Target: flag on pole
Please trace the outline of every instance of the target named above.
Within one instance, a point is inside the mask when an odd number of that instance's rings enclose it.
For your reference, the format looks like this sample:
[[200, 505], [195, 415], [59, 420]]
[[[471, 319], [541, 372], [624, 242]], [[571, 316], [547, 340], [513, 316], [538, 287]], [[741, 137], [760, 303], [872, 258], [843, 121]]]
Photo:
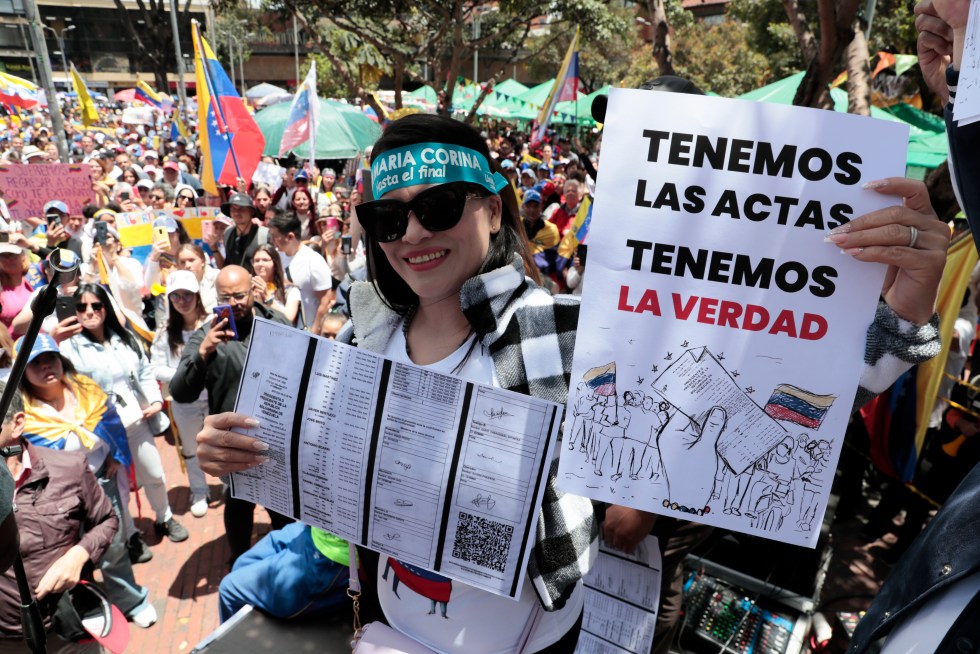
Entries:
[[36, 107], [39, 103], [38, 94], [38, 87], [29, 81], [6, 73], [0, 72], [0, 103], [18, 108], [29, 109]]
[[70, 65], [70, 72], [73, 89], [76, 94], [81, 111], [83, 125], [88, 126], [96, 124], [100, 121], [98, 112], [88, 89], [72, 62]]
[[187, 128], [178, 112], [174, 112], [172, 116], [170, 133], [169, 138], [171, 142], [177, 141], [178, 137], [184, 137], [186, 140], [190, 138]]
[[580, 27], [576, 31], [548, 97], [544, 103], [538, 117], [534, 123], [531, 141], [532, 146], [542, 141], [558, 102], [576, 99], [579, 85], [578, 57]]
[[201, 177], [202, 184], [206, 191], [216, 195], [218, 184], [235, 186], [239, 177], [250, 180], [261, 158], [265, 143], [265, 139], [210, 47], [200, 34], [199, 24], [195, 20], [192, 24], [194, 46], [200, 146], [203, 163]]
[[317, 82], [316, 73], [316, 64], [314, 60], [306, 77], [294, 96], [287, 119], [279, 150], [279, 157], [285, 156], [290, 150], [309, 140], [310, 160], [315, 159], [315, 140], [318, 123], [318, 111], [319, 107], [316, 86]]
[[172, 99], [168, 96], [157, 92], [144, 81], [138, 79], [134, 94], [134, 100], [137, 100], [161, 110], [169, 109], [173, 104]]

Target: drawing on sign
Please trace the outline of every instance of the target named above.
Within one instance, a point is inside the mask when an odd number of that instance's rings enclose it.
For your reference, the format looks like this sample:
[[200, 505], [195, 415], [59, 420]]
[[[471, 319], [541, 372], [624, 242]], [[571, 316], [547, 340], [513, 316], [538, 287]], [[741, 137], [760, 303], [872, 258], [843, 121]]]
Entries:
[[566, 438], [566, 448], [581, 457], [581, 474], [628, 484], [632, 493], [654, 498], [666, 509], [701, 516], [718, 510], [758, 530], [774, 532], [785, 528], [807, 533], [814, 528], [822, 492], [827, 480], [832, 449], [829, 441], [815, 437], [837, 397], [814, 393], [792, 383], [777, 384], [763, 407], [749, 397], [755, 389], [738, 385], [739, 371], [729, 371], [707, 347], [699, 346], [671, 356], [671, 363], [641, 390], [642, 378], [637, 378], [636, 388], [617, 388], [616, 361], [589, 369], [575, 390], [570, 431]]

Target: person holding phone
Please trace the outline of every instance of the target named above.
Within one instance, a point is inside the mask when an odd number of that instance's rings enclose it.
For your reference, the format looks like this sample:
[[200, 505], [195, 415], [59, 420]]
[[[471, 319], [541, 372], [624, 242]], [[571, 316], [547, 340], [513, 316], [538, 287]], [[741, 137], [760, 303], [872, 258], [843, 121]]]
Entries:
[[587, 248], [586, 244], [579, 244], [571, 266], [565, 270], [566, 280], [566, 285], [573, 295], [581, 296], [583, 287], [582, 282], [584, 278], [585, 263]]
[[[287, 318], [277, 311], [263, 304], [255, 302], [252, 290], [252, 275], [242, 266], [230, 265], [222, 269], [216, 280], [218, 304], [230, 306], [236, 330], [228, 329], [228, 318], [217, 318], [207, 321], [188, 338], [179, 362], [170, 381], [170, 393], [175, 402], [188, 404], [198, 401], [206, 391], [209, 414], [233, 410], [250, 338], [254, 317], [258, 316], [286, 325], [290, 324]], [[226, 492], [225, 499], [224, 522], [231, 551], [231, 563], [251, 547], [254, 503], [233, 498]], [[278, 530], [292, 521], [288, 518], [270, 511], [273, 527]]]
[[255, 301], [271, 307], [281, 313], [295, 326], [300, 316], [300, 309], [302, 305], [302, 298], [299, 288], [286, 280], [279, 254], [271, 244], [265, 244], [258, 248], [252, 258], [252, 266], [255, 273], [252, 280], [252, 290]]
[[[170, 274], [167, 281], [168, 316], [165, 327], [158, 329], [151, 349], [151, 360], [156, 380], [168, 386], [181, 359], [184, 347], [190, 338], [213, 315], [205, 307], [200, 294], [200, 286], [194, 273], [188, 270], [177, 270]], [[209, 414], [206, 393], [191, 403], [171, 402], [170, 409], [175, 428], [180, 440], [181, 455], [185, 463], [191, 494], [191, 514], [198, 518], [203, 517], [208, 510], [209, 490], [204, 474], [196, 458], [196, 435], [202, 427], [204, 418]]]
[[[182, 542], [188, 538], [188, 531], [176, 520], [170, 507], [162, 462], [153, 435], [163, 433], [170, 424], [163, 412], [163, 399], [149, 360], [134, 336], [121, 325], [112, 308], [109, 296], [104, 288], [95, 284], [81, 284], [75, 293], [78, 320], [82, 327], [81, 333], [61, 343], [61, 350], [79, 372], [93, 378], [103, 390], [112, 397], [127, 434], [127, 438], [133, 454], [137, 480], [144, 490], [155, 515], [154, 528], [159, 535], [166, 536], [173, 542]], [[133, 523], [123, 524], [130, 534], [130, 553], [135, 562], [148, 559], [146, 545]]]

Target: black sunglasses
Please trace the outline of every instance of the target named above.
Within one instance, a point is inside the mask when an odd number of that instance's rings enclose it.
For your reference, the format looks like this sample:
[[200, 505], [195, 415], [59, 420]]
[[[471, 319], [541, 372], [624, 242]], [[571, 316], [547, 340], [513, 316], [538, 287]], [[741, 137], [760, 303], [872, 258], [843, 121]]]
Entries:
[[93, 312], [99, 312], [104, 308], [104, 304], [101, 302], [97, 302], [87, 303], [79, 302], [76, 306], [76, 313], [85, 313], [90, 306]]
[[451, 183], [433, 187], [419, 193], [408, 202], [393, 200], [379, 200], [363, 203], [357, 207], [357, 217], [368, 236], [381, 243], [393, 242], [402, 238], [408, 229], [409, 211], [416, 216], [422, 226], [429, 231], [443, 231], [451, 229], [459, 223], [468, 199], [476, 197], [486, 197], [486, 192], [479, 193], [474, 186], [464, 183]]

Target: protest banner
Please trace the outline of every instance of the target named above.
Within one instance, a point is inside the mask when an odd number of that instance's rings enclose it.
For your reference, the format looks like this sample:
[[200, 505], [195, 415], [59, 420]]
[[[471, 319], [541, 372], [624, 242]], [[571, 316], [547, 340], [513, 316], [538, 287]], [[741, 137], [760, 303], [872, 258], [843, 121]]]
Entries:
[[252, 177], [252, 182], [256, 187], [260, 185], [265, 185], [274, 193], [282, 185], [283, 179], [286, 169], [273, 163], [264, 162], [260, 162], [257, 167], [255, 172]]
[[83, 207], [94, 201], [90, 171], [88, 165], [72, 164], [45, 164], [41, 165], [29, 164], [0, 164], [0, 195], [6, 202], [12, 218], [16, 220], [25, 220], [31, 217], [43, 217], [43, 205], [52, 200], [61, 200], [67, 204], [72, 214], [80, 214]]
[[152, 249], [153, 237], [152, 221], [162, 216], [172, 216], [182, 223], [192, 241], [200, 245], [203, 234], [203, 222], [212, 220], [221, 213], [216, 207], [199, 207], [184, 209], [135, 211], [117, 214], [116, 225], [123, 247], [130, 248], [132, 257], [144, 264]]
[[699, 96], [616, 89], [610, 93], [602, 156], [602, 175], [597, 189], [559, 474], [560, 489], [605, 501], [801, 545], [815, 545], [864, 360], [866, 330], [873, 319], [886, 267], [858, 262], [824, 239], [827, 231], [865, 213], [897, 202], [862, 187], [869, 181], [904, 174], [907, 126], [833, 112]]

